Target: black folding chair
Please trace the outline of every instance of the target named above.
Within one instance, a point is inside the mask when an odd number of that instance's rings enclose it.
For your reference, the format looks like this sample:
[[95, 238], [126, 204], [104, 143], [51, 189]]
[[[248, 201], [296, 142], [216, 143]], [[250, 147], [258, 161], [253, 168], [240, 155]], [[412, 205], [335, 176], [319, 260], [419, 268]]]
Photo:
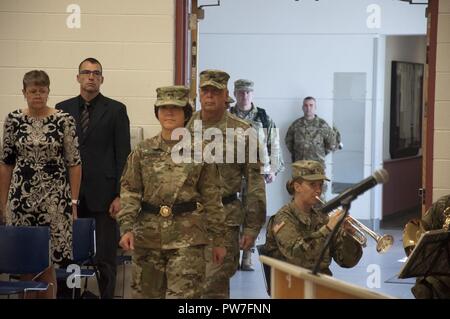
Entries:
[[[264, 281], [265, 281], [266, 290], [269, 296], [271, 295], [271, 283], [270, 285], [271, 279], [271, 267], [263, 263], [261, 263], [262, 268], [263, 272]], [[263, 244], [256, 246], [258, 253], [260, 256], [265, 255], [267, 256], [264, 251], [265, 245]]]
[[[12, 275], [33, 274], [38, 274], [33, 278], [38, 278], [49, 266], [50, 232], [49, 227], [27, 227], [5, 226], [0, 226], [0, 273], [4, 273]], [[34, 281], [0, 281], [0, 295], [8, 295], [24, 293], [24, 299], [28, 291], [46, 291], [49, 287], [49, 283]]]
[[[73, 263], [80, 267], [80, 273], [73, 273], [73, 279], [77, 280], [77, 277], [85, 279], [84, 284], [84, 291], [87, 290], [88, 279], [95, 276], [98, 284], [99, 273], [94, 260], [96, 252], [95, 218], [77, 218], [73, 224], [73, 233], [72, 237], [73, 245]], [[57, 280], [67, 282], [67, 280], [72, 273], [72, 269], [62, 268], [56, 269]], [[72, 289], [72, 298], [75, 298], [76, 288], [82, 288], [73, 286]], [[90, 269], [91, 266], [94, 269]]]

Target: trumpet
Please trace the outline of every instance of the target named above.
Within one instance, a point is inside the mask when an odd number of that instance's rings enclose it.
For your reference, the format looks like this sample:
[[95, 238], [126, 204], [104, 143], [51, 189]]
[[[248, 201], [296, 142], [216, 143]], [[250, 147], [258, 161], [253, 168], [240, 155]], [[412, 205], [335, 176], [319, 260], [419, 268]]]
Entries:
[[[367, 243], [367, 236], [363, 233], [366, 233], [375, 240], [377, 244], [376, 249], [378, 253], [384, 253], [390, 249], [394, 242], [393, 236], [388, 234], [380, 235], [373, 231], [363, 224], [356, 219], [349, 215], [345, 221], [351, 226], [352, 230], [350, 234], [362, 247], [366, 247]], [[320, 197], [316, 196], [316, 200], [317, 198], [321, 204], [325, 204]], [[333, 210], [329, 215], [334, 213], [337, 210]]]

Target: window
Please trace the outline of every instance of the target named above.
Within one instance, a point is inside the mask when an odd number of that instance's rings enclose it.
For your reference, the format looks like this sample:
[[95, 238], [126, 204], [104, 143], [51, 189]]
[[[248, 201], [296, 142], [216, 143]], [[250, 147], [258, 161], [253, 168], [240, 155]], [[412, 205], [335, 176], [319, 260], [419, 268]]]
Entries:
[[390, 132], [390, 153], [392, 159], [417, 155], [421, 146], [422, 112], [423, 98], [423, 84], [424, 68], [423, 64], [406, 62], [392, 61], [392, 68], [391, 93], [391, 109]]

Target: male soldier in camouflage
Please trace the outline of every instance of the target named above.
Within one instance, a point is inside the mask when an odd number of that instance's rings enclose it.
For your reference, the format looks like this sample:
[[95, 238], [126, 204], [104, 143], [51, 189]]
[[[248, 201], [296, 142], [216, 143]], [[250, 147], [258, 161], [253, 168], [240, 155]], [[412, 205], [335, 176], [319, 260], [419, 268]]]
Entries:
[[[267, 227], [266, 240], [264, 251], [266, 255], [312, 270], [318, 258], [328, 236], [342, 215], [342, 211], [338, 211], [329, 217], [314, 208], [318, 201], [316, 197], [321, 195], [323, 182], [328, 179], [325, 175], [323, 167], [319, 162], [303, 160], [292, 163], [292, 179], [286, 185], [289, 194], [293, 196], [293, 200], [282, 208], [274, 215], [270, 219]], [[319, 272], [332, 276], [329, 266], [333, 258], [340, 266], [347, 268], [355, 266], [362, 256], [362, 248], [358, 242], [344, 230], [340, 228], [321, 262]], [[348, 227], [345, 221], [344, 228]]]
[[278, 131], [275, 124], [263, 108], [260, 108], [254, 105], [253, 100], [253, 91], [254, 84], [252, 81], [244, 79], [240, 79], [234, 82], [234, 94], [237, 101], [235, 106], [230, 108], [230, 112], [238, 117], [247, 121], [259, 132], [263, 132], [263, 143], [265, 147], [264, 155], [268, 157], [263, 159], [264, 167], [265, 179], [268, 184], [274, 181], [277, 174], [284, 170], [284, 163], [280, 146]]
[[[236, 138], [233, 145], [234, 151], [234, 162], [218, 164], [220, 174], [223, 184], [222, 201], [226, 212], [225, 231], [225, 244], [228, 252], [222, 265], [207, 264], [206, 281], [203, 298], [229, 298], [229, 281], [238, 268], [240, 248], [247, 250], [253, 247], [256, 238], [265, 221], [266, 212], [265, 189], [264, 177], [261, 173], [261, 166], [259, 162], [253, 163], [249, 162], [248, 139], [246, 137], [245, 162], [239, 163], [236, 157], [237, 151]], [[227, 84], [230, 76], [225, 72], [218, 70], [206, 70], [200, 73], [200, 95], [201, 111], [194, 113], [188, 126], [190, 130], [194, 130], [196, 121], [201, 121], [202, 129], [217, 128], [222, 132], [224, 144], [226, 140], [226, 130], [241, 129], [246, 130], [250, 128], [249, 124], [226, 111], [226, 103], [228, 96]], [[238, 197], [238, 193], [242, 188], [243, 178], [247, 186], [247, 201], [248, 205], [244, 208]], [[242, 226], [242, 235], [240, 241], [239, 238], [241, 224]], [[224, 159], [226, 156], [226, 147], [224, 146]]]
[[[275, 124], [263, 108], [260, 108], [254, 105], [253, 98], [254, 82], [244, 79], [240, 79], [234, 82], [234, 94], [236, 98], [236, 105], [230, 108], [231, 113], [248, 122], [258, 131], [258, 135], [264, 148], [263, 151], [264, 157], [261, 159], [264, 164], [264, 175], [266, 183], [270, 183], [274, 181], [277, 174], [284, 170], [284, 163], [280, 146], [279, 134]], [[251, 254], [252, 250], [243, 251], [242, 261], [240, 265], [240, 269], [246, 271], [253, 271], [251, 260]], [[244, 198], [244, 203], [246, 202]]]
[[204, 256], [205, 247], [212, 237], [212, 263], [221, 264], [226, 253], [224, 246], [224, 229], [225, 215], [221, 201], [221, 192], [216, 164], [188, 163], [174, 162], [171, 152], [172, 148], [178, 141], [171, 140], [171, 135], [174, 129], [183, 127], [192, 114], [192, 108], [189, 102], [189, 89], [183, 85], [157, 88], [157, 100], [155, 104], [155, 114], [161, 124], [162, 129], [159, 135], [139, 143], [128, 159], [121, 181], [121, 210], [117, 216], [122, 235], [120, 245], [126, 250], [134, 250], [133, 257], [134, 266], [132, 288], [134, 298], [200, 298], [204, 280], [206, 263]]
[[[416, 299], [450, 299], [450, 277], [446, 276], [429, 276], [417, 278], [416, 283], [411, 290]], [[421, 225], [424, 231], [444, 229], [449, 230], [450, 226], [450, 195], [445, 195], [437, 200], [426, 212], [421, 221]]]
[[340, 144], [336, 142], [336, 137], [340, 135], [337, 129], [332, 129], [326, 122], [326, 121], [316, 115], [316, 100], [312, 97], [306, 97], [303, 101], [303, 107], [304, 116], [294, 121], [289, 127], [285, 138], [285, 142], [288, 149], [292, 156], [292, 162], [303, 160], [314, 160], [319, 162], [323, 165], [325, 165], [324, 159], [327, 154], [339, 148]]
[[[336, 127], [331, 128], [326, 121], [316, 115], [316, 101], [314, 97], [309, 96], [304, 98], [302, 107], [304, 116], [294, 121], [287, 130], [285, 141], [287, 147], [292, 157], [292, 162], [303, 160], [314, 160], [320, 162], [326, 170], [325, 161], [325, 156], [332, 151], [342, 148], [340, 141], [340, 134]], [[327, 185], [324, 185], [323, 193], [326, 193]]]

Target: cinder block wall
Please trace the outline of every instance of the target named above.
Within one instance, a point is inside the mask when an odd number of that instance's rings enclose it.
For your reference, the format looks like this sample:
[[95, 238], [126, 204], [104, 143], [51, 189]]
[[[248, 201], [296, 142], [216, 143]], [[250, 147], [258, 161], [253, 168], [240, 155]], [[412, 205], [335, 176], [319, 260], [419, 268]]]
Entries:
[[[70, 1], [52, 0], [0, 0], [0, 123], [1, 127], [7, 112], [27, 106], [21, 92], [24, 72], [34, 69], [42, 69], [48, 73], [51, 81], [49, 107], [62, 100], [79, 94], [79, 86], [76, 79], [78, 65], [85, 57], [95, 57], [103, 64], [105, 81], [102, 87], [102, 93], [126, 104], [132, 125], [144, 127], [144, 138], [152, 136], [159, 131], [159, 124], [154, 116], [153, 108], [156, 87], [173, 84], [174, 76], [174, 38], [175, 0], [97, 0], [93, 1], [85, 0]], [[71, 4], [80, 9], [79, 14], [72, 8]], [[70, 28], [69, 26], [77, 25], [78, 20], [80, 28]]]
[[434, 120], [435, 124], [434, 139], [433, 170], [433, 201], [436, 201], [439, 197], [450, 193], [450, 98], [450, 6], [450, 1], [442, 0], [439, 3], [437, 46], [436, 69], [435, 106], [435, 115]]

